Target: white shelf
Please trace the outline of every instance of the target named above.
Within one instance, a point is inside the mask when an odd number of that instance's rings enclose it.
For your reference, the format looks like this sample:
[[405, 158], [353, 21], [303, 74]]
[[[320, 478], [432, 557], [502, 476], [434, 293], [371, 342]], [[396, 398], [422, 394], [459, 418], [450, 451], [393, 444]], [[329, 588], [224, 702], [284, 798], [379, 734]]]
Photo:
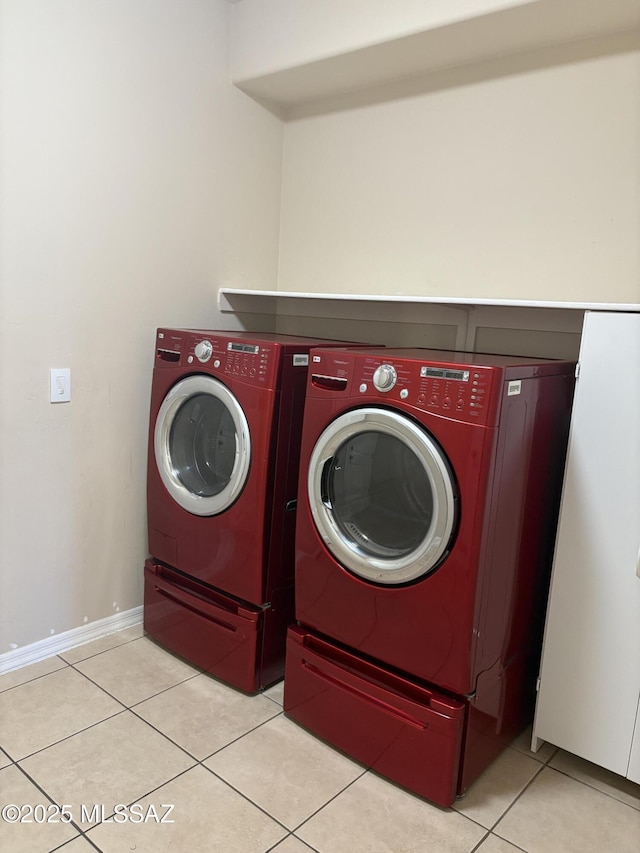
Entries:
[[640, 303], [561, 302], [529, 300], [489, 299], [478, 299], [467, 297], [422, 296], [339, 293], [317, 293], [288, 291], [227, 288], [219, 288], [218, 293], [218, 309], [224, 313], [236, 313], [240, 311], [258, 311], [260, 302], [272, 303], [276, 300], [296, 300], [305, 301], [316, 300], [338, 302], [382, 303], [457, 306], [462, 308], [487, 307], [550, 309], [562, 309], [578, 311], [640, 312]]
[[366, 21], [355, 5], [332, 2], [323, 15], [310, 0], [272, 0], [272, 4], [247, 1], [234, 6], [234, 26], [232, 78], [235, 85], [282, 117], [320, 108], [324, 102], [405, 80], [429, 78], [437, 85], [437, 75], [448, 70], [558, 47], [574, 42], [636, 32], [640, 26], [640, 3], [636, 0], [475, 0], [459, 0], [422, 7], [404, 1], [393, 16], [385, 6], [379, 4]]

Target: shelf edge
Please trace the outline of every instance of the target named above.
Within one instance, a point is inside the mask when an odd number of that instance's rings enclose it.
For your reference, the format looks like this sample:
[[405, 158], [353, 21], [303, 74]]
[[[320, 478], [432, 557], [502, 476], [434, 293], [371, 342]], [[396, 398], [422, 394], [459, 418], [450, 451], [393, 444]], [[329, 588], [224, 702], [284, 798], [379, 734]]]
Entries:
[[223, 313], [236, 313], [238, 309], [234, 307], [230, 300], [235, 296], [262, 299], [326, 300], [352, 302], [405, 303], [483, 307], [535, 308], [591, 311], [640, 312], [640, 303], [561, 302], [538, 300], [487, 299], [466, 297], [423, 296], [370, 294], [357, 294], [263, 290], [228, 288], [223, 287], [218, 289], [218, 308]]

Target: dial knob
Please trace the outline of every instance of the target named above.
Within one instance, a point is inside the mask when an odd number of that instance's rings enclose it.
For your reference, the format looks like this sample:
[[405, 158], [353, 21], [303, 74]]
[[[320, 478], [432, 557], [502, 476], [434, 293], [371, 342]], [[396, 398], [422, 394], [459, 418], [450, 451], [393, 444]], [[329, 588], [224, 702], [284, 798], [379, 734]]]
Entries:
[[194, 350], [196, 356], [200, 362], [204, 363], [208, 361], [211, 357], [213, 350], [211, 342], [207, 340], [203, 340], [197, 344]]
[[385, 392], [389, 391], [395, 386], [397, 379], [397, 374], [395, 369], [392, 365], [386, 364], [381, 364], [376, 370], [373, 376], [373, 382], [374, 386], [378, 391]]

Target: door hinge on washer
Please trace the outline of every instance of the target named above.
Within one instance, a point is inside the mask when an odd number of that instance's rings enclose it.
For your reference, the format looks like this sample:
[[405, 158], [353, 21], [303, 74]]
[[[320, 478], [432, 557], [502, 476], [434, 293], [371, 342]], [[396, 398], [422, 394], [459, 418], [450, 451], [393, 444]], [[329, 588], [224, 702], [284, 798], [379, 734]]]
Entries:
[[579, 361], [576, 365], [575, 370], [575, 379], [577, 379], [579, 378], [580, 370], [580, 365]]
[[541, 682], [541, 678], [539, 675], [536, 680], [536, 693], [539, 692]]

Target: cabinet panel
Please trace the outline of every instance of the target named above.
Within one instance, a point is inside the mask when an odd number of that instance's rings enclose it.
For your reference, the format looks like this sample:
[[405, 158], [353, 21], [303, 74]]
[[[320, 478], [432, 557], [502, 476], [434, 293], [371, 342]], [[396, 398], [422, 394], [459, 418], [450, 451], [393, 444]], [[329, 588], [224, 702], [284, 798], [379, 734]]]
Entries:
[[[599, 313], [587, 313], [580, 351], [580, 374], [577, 384], [545, 637], [534, 737], [548, 741], [622, 775], [628, 775], [640, 689], [640, 579], [636, 574], [640, 533], [640, 315]], [[639, 762], [637, 746], [632, 761]]]

